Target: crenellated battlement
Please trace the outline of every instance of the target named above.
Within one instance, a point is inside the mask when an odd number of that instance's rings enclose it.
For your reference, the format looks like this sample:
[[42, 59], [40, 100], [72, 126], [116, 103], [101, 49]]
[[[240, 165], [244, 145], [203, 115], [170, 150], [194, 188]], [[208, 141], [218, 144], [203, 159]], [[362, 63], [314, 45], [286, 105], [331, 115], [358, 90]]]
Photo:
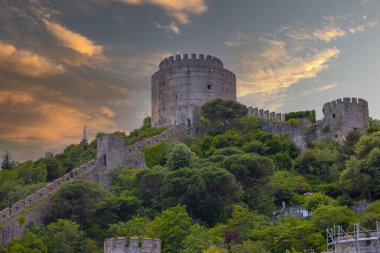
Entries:
[[5, 222], [11, 218], [20, 214], [26, 209], [31, 206], [35, 204], [44, 198], [51, 195], [53, 193], [61, 186], [72, 179], [85, 175], [91, 171], [95, 168], [96, 160], [87, 163], [65, 174], [61, 177], [49, 183], [44, 187], [38, 190], [34, 193], [29, 195], [25, 198], [11, 205], [10, 207], [0, 211], [0, 223]]
[[259, 118], [262, 119], [275, 119], [279, 121], [285, 121], [286, 114], [278, 113], [269, 111], [269, 110], [260, 109], [256, 107], [257, 108], [248, 107], [248, 113], [254, 115]]
[[159, 239], [151, 238], [143, 238], [140, 247], [140, 241], [138, 237], [131, 237], [129, 240], [129, 246], [127, 246], [127, 239], [124, 237], [117, 237], [119, 238], [114, 238], [106, 239], [104, 242], [104, 253], [160, 253], [161, 251], [161, 242]]
[[160, 69], [163, 68], [180, 64], [184, 63], [189, 64], [193, 62], [200, 62], [198, 61], [206, 62], [210, 63], [210, 64], [218, 66], [223, 67], [223, 62], [218, 58], [214, 56], [209, 55], [199, 54], [198, 55], [193, 53], [194, 54], [187, 54], [172, 56], [166, 58], [160, 62], [159, 67]]
[[326, 108], [335, 107], [342, 104], [349, 105], [349, 104], [356, 105], [361, 105], [368, 106], [368, 102], [366, 100], [359, 98], [353, 98], [348, 97], [341, 99], [342, 98], [332, 101], [328, 102], [323, 105], [323, 108]]

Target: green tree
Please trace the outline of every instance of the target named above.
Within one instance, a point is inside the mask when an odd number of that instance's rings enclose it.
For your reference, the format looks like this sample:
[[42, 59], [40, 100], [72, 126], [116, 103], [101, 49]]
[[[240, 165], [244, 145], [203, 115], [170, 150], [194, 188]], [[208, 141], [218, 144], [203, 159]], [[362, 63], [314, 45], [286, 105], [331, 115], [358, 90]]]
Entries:
[[44, 241], [48, 248], [48, 253], [86, 253], [95, 252], [96, 248], [94, 241], [86, 237], [84, 232], [80, 230], [79, 224], [69, 220], [60, 219], [55, 222], [48, 225], [42, 237], [43, 241]]
[[23, 184], [33, 184], [41, 182], [46, 182], [47, 178], [47, 174], [46, 165], [42, 163], [36, 163], [32, 161], [28, 161], [21, 164], [14, 169], [18, 172], [18, 178], [22, 180]]
[[149, 218], [140, 216], [135, 216], [127, 222], [120, 222], [113, 224], [110, 225], [107, 231], [108, 238], [109, 237], [124, 237], [129, 238], [133, 236], [142, 236], [146, 235], [149, 223], [151, 221]]
[[338, 168], [339, 170], [338, 161], [340, 156], [339, 152], [327, 149], [305, 149], [301, 154], [295, 161], [295, 166], [296, 170], [300, 173], [306, 174], [310, 174], [320, 176], [326, 180], [333, 180], [337, 176]]
[[153, 166], [159, 165], [163, 166], [166, 164], [167, 148], [165, 144], [163, 143], [158, 143], [151, 145], [144, 148], [144, 156], [146, 165], [150, 168], [155, 167]]
[[166, 210], [161, 214], [156, 217], [150, 224], [148, 230], [148, 235], [154, 238], [159, 238], [162, 243], [162, 253], [175, 253], [179, 252], [184, 249], [184, 241], [187, 235], [189, 234], [191, 226], [191, 220], [186, 211], [186, 208], [182, 206], [176, 206]]
[[234, 205], [232, 211], [231, 217], [227, 222], [227, 226], [228, 230], [233, 231], [238, 231], [240, 239], [245, 240], [252, 237], [254, 234], [254, 232], [262, 229], [266, 227], [269, 223], [269, 219], [267, 216], [259, 214], [255, 212], [249, 211], [249, 209], [240, 205]]
[[46, 214], [47, 221], [54, 221], [60, 218], [67, 218], [75, 221], [83, 228], [90, 225], [96, 218], [96, 211], [101, 208], [102, 204], [101, 202], [105, 199], [106, 193], [104, 189], [95, 182], [85, 182], [75, 181], [63, 185], [53, 196], [50, 209], [47, 215]]
[[11, 154], [6, 150], [2, 157], [1, 169], [5, 170], [9, 170], [14, 168], [16, 164], [16, 163], [12, 158]]
[[367, 229], [376, 229], [376, 222], [380, 221], [380, 200], [378, 200], [373, 202], [367, 207], [365, 209], [359, 216], [359, 221], [362, 226]]
[[165, 180], [161, 189], [161, 195], [163, 208], [180, 204], [186, 205], [191, 217], [195, 217], [203, 220], [208, 224], [214, 224], [223, 221], [227, 218], [227, 210], [231, 205], [233, 203], [241, 198], [242, 194], [242, 188], [233, 175], [224, 169], [209, 167], [203, 167], [205, 168], [193, 169], [184, 168], [169, 174]]
[[193, 164], [196, 157], [196, 156], [191, 150], [189, 147], [182, 143], [176, 143], [170, 152], [168, 156], [168, 159], [166, 165], [169, 170], [177, 170], [181, 168], [189, 167]]
[[8, 253], [47, 253], [47, 248], [46, 246], [41, 239], [40, 239], [35, 235], [29, 232], [26, 232], [25, 236], [21, 238], [17, 237], [13, 237], [7, 244], [2, 247], [1, 252]]
[[254, 154], [242, 154], [244, 155], [236, 154], [238, 155], [233, 155], [226, 158], [223, 165], [226, 169], [234, 175], [239, 182], [241, 182], [245, 189], [257, 189], [268, 183], [275, 170], [275, 166], [272, 160], [268, 158]]
[[341, 225], [345, 230], [349, 225], [355, 221], [355, 215], [352, 210], [345, 206], [337, 206], [323, 205], [315, 209], [312, 216], [311, 220], [318, 231], [323, 233], [327, 229], [332, 228], [336, 225]]
[[366, 135], [362, 136], [356, 146], [355, 151], [356, 156], [352, 156], [346, 163], [346, 170], [344, 170], [341, 176], [341, 181], [346, 190], [353, 192], [366, 193], [369, 201], [371, 201], [373, 196], [376, 197], [380, 197], [380, 132], [377, 132], [370, 135]]
[[305, 203], [306, 206], [309, 211], [313, 211], [317, 208], [324, 205], [336, 205], [334, 199], [321, 193], [315, 193], [312, 195], [307, 197]]
[[214, 98], [216, 99], [210, 100], [201, 107], [201, 115], [211, 130], [212, 133], [226, 133], [227, 130], [235, 120], [242, 117], [247, 115], [248, 111], [247, 107], [235, 101], [231, 100], [225, 100], [218, 98]]
[[47, 180], [50, 181], [62, 176], [66, 171], [61, 162], [55, 157], [53, 153], [47, 152], [44, 157], [38, 160], [38, 163], [42, 163], [46, 165], [47, 175]]
[[206, 250], [202, 253], [228, 253], [227, 249], [218, 247], [214, 245], [211, 246]]
[[290, 202], [293, 196], [298, 194], [302, 194], [308, 191], [310, 187], [303, 176], [299, 175], [289, 171], [276, 171], [271, 179], [271, 183], [276, 202], [279, 204], [283, 201]]
[[268, 253], [269, 251], [266, 247], [264, 243], [259, 241], [254, 242], [252, 241], [246, 240], [248, 241], [245, 241], [241, 244], [237, 244], [232, 246], [231, 249], [231, 253]]
[[202, 226], [198, 224], [195, 224], [191, 226], [189, 234], [188, 234], [184, 240], [184, 249], [180, 252], [183, 253], [201, 253], [205, 250], [212, 244], [212, 240], [209, 232], [206, 227]]

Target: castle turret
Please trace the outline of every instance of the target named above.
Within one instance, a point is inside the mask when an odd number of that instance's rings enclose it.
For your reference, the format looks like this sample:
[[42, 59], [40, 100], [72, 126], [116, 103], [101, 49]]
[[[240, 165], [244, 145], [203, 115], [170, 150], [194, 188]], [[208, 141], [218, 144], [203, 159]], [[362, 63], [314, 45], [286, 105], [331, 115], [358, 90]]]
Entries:
[[368, 105], [367, 101], [362, 99], [352, 98], [343, 98], [324, 104], [323, 109], [325, 124], [328, 126], [329, 130], [327, 133], [328, 137], [337, 141], [342, 142], [350, 131], [355, 130], [365, 132], [365, 127], [369, 121], [369, 114]]
[[196, 132], [199, 126], [199, 108], [206, 102], [214, 98], [219, 98], [232, 100], [236, 100], [236, 79], [235, 74], [223, 67], [223, 62], [219, 59], [213, 56], [200, 54], [201, 55], [192, 54], [191, 57], [188, 54], [172, 56], [163, 60], [159, 65], [159, 69], [156, 73], [152, 75], [152, 123], [153, 127], [166, 127], [177, 124], [184, 123]]

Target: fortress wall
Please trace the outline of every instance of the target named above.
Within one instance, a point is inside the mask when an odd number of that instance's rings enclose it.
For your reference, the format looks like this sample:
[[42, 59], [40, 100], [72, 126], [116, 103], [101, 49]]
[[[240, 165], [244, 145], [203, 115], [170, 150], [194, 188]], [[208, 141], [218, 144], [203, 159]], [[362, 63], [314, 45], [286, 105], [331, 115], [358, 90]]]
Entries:
[[251, 107], [248, 107], [248, 113], [253, 115], [261, 119], [274, 119], [280, 121], [285, 121], [285, 118], [286, 114], [272, 112], [269, 110], [260, 109], [256, 107], [255, 108]]
[[128, 245], [125, 237], [119, 237], [117, 238], [112, 238], [105, 240], [104, 245], [104, 253], [160, 253], [161, 251], [161, 243], [159, 239], [145, 238], [142, 239], [142, 242], [140, 247], [140, 242], [138, 237], [131, 237], [129, 241], [129, 246], [126, 245]]
[[292, 141], [301, 149], [305, 149], [310, 141], [311, 137], [310, 133], [309, 132], [309, 128], [303, 125], [299, 125], [293, 124], [287, 122], [279, 121], [273, 121], [263, 120], [264, 119], [260, 120], [260, 126], [262, 130], [272, 134], [281, 135], [287, 134]]
[[[223, 63], [217, 58], [212, 56], [199, 54], [199, 58], [195, 53], [190, 56], [186, 54], [182, 56], [179, 55], [165, 59], [160, 64], [159, 70], [152, 76], [152, 125], [155, 127], [175, 125], [183, 122], [191, 127], [198, 125], [197, 120], [193, 118], [194, 111], [191, 106], [201, 107], [206, 102], [214, 98], [218, 98], [236, 100], [236, 76], [230, 71], [223, 68]], [[187, 109], [188, 113], [184, 113], [178, 112], [180, 107], [183, 111]]]
[[[94, 170], [96, 165], [95, 161], [91, 161], [86, 164], [81, 166], [80, 167], [49, 183], [44, 187], [29, 195], [25, 198], [11, 205], [11, 207], [0, 211], [0, 244], [6, 244], [13, 236], [22, 236], [24, 233], [25, 227], [32, 222], [38, 224], [42, 224], [44, 215], [48, 209], [52, 194], [58, 190], [60, 186], [73, 179], [80, 178], [84, 176], [88, 173]], [[16, 219], [22, 215], [25, 219], [24, 224], [20, 224]]]

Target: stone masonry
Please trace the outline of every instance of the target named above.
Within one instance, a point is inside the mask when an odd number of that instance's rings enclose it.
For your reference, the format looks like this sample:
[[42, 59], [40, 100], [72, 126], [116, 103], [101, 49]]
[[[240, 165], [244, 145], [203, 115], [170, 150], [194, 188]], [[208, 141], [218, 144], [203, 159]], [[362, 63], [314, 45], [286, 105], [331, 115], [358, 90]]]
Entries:
[[159, 70], [153, 74], [151, 82], [152, 86], [152, 127], [166, 127], [182, 123], [191, 129], [193, 134], [198, 134], [200, 126], [199, 108], [210, 99], [217, 98], [236, 100], [236, 79], [235, 74], [223, 67], [223, 62], [219, 59], [213, 56], [200, 54], [191, 54], [191, 56], [185, 53], [182, 57], [181, 55], [172, 56], [163, 60], [159, 65]]
[[[51, 196], [63, 185], [68, 182], [73, 180], [96, 181], [104, 187], [109, 187], [112, 180], [112, 172], [117, 166], [122, 165], [128, 167], [145, 167], [144, 154], [144, 147], [162, 141], [169, 140], [173, 141], [182, 140], [187, 133], [183, 125], [177, 125], [166, 130], [160, 134], [148, 139], [141, 141], [129, 146], [125, 145], [123, 137], [113, 134], [108, 134], [103, 136], [98, 139], [97, 154], [97, 160], [91, 161], [67, 173], [24, 199], [17, 202], [0, 212], [0, 244], [4, 244], [14, 237], [24, 235], [25, 227], [31, 223], [42, 224], [44, 215], [49, 208]], [[25, 220], [21, 225], [18, 219], [24, 216]]]
[[140, 242], [138, 237], [131, 237], [129, 242], [129, 246], [127, 246], [126, 238], [124, 237], [120, 237], [118, 238], [112, 238], [105, 240], [104, 245], [104, 253], [161, 253], [161, 243], [159, 239], [145, 238], [142, 239], [142, 242], [140, 247]]
[[299, 148], [304, 149], [312, 141], [318, 139], [331, 139], [341, 143], [345, 140], [345, 136], [353, 130], [357, 130], [361, 132], [365, 132], [365, 127], [369, 122], [369, 113], [367, 100], [354, 98], [344, 98], [329, 102], [324, 104], [323, 109], [324, 118], [314, 123], [307, 119], [302, 119], [298, 124], [286, 122], [285, 119], [286, 114], [271, 112], [267, 110], [249, 107], [248, 110], [250, 114], [254, 115], [260, 119], [260, 127], [267, 132], [280, 135], [285, 134], [289, 136]]

